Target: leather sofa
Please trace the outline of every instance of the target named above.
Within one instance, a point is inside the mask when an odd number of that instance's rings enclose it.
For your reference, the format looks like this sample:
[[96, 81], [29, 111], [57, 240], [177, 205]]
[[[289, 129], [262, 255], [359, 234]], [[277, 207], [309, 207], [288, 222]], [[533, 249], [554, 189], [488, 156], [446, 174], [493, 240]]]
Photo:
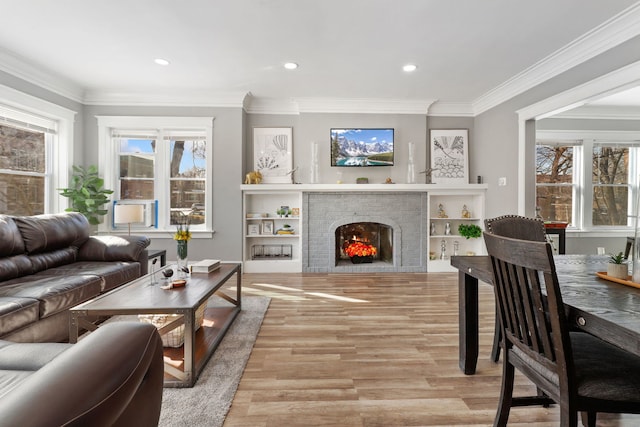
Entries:
[[158, 425], [161, 408], [164, 372], [161, 337], [153, 325], [134, 322], [113, 322], [100, 327], [76, 344], [50, 343], [15, 343], [0, 340], [0, 426], [44, 427], [55, 426], [131, 426], [142, 427]]
[[0, 339], [18, 342], [67, 342], [69, 337], [69, 309], [81, 303], [124, 284], [146, 273], [148, 261], [146, 248], [151, 241], [145, 236], [90, 236], [90, 225], [82, 214], [72, 212], [60, 214], [29, 216], [24, 217], [0, 215]]

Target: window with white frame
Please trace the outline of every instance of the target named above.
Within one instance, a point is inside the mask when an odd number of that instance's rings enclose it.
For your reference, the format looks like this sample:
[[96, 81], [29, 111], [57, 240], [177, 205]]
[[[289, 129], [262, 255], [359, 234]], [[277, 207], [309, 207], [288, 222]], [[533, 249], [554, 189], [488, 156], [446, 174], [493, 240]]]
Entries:
[[75, 112], [32, 97], [0, 85], [0, 213], [12, 215], [33, 215], [59, 212], [66, 208], [56, 190], [67, 186], [73, 148], [73, 138], [72, 125]]
[[104, 155], [101, 163], [109, 173], [105, 173], [105, 182], [112, 182], [115, 193], [114, 197], [119, 203], [157, 202], [157, 228], [161, 230], [174, 230], [177, 224], [190, 223], [192, 231], [211, 230], [211, 205], [210, 182], [212, 159], [212, 118], [131, 117], [101, 117], [99, 121], [101, 151]]
[[640, 155], [640, 145], [633, 139], [639, 136], [635, 133], [618, 132], [604, 133], [595, 132], [573, 132], [573, 136], [578, 136], [582, 139], [552, 138], [540, 138], [540, 132], [536, 147], [536, 202], [539, 213], [545, 220], [569, 222], [572, 227], [584, 230], [622, 229], [633, 226], [632, 219], [635, 196], [638, 191], [637, 161]]

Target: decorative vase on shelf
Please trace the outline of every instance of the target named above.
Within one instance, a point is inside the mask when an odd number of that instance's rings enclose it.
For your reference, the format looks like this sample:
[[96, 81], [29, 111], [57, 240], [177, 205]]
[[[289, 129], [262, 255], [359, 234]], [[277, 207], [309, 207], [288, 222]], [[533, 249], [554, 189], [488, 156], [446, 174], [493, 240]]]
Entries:
[[409, 141], [408, 146], [408, 154], [407, 177], [407, 183], [412, 184], [416, 183], [415, 171], [414, 158], [415, 144]]
[[311, 166], [310, 183], [315, 184], [319, 183], [319, 176], [318, 153], [318, 143], [313, 141], [311, 148]]
[[188, 240], [177, 240], [177, 268], [179, 277], [184, 277], [187, 275], [188, 267]]

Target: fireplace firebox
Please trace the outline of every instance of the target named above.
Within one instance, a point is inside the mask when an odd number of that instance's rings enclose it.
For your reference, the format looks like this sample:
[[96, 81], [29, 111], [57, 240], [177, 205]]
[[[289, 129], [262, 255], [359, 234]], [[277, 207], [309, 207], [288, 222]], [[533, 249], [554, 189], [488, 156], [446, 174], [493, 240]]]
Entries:
[[336, 228], [335, 233], [335, 263], [336, 267], [342, 263], [393, 263], [393, 228], [385, 224], [374, 222], [357, 222], [342, 225]]

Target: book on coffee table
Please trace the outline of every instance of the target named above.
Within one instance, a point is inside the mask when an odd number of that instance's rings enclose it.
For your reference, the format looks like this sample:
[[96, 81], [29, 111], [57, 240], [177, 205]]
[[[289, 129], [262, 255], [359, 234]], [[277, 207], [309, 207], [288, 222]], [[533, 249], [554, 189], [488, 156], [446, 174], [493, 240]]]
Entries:
[[220, 260], [206, 259], [192, 264], [191, 269], [191, 273], [202, 273], [207, 274], [218, 269], [220, 266]]

